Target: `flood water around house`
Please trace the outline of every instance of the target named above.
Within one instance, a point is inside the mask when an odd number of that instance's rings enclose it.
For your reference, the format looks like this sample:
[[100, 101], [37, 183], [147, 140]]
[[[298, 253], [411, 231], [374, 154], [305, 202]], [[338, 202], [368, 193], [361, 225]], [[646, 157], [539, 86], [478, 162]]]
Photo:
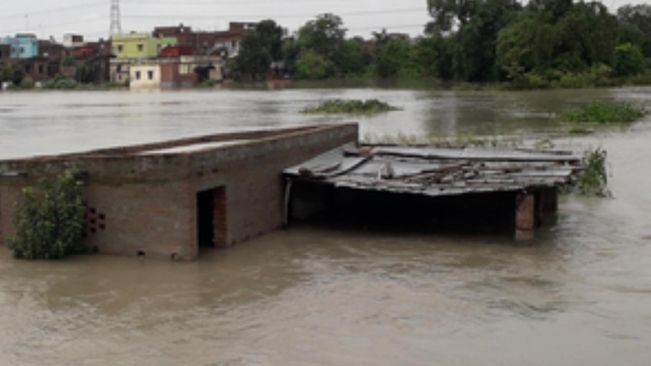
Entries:
[[[472, 234], [438, 235], [394, 231], [300, 225], [223, 251], [205, 252], [197, 263], [178, 263], [98, 256], [53, 263], [14, 262], [6, 248], [0, 248], [0, 365], [524, 365], [651, 365], [651, 124], [651, 117], [626, 128], [610, 128], [591, 136], [563, 139], [577, 147], [602, 145], [609, 151], [613, 200], [564, 196], [556, 223], [540, 231], [534, 246], [518, 247], [507, 237]], [[29, 93], [0, 93], [0, 159], [75, 151], [226, 131], [266, 128], [352, 119], [301, 115], [299, 110], [327, 98], [379, 98], [403, 109], [383, 115], [359, 118], [363, 136], [502, 136], [542, 139], [564, 129], [553, 114], [593, 100], [617, 100], [651, 107], [651, 88], [616, 89], [521, 92], [464, 92], [370, 89], [311, 89], [276, 91], [203, 91], [142, 93], [119, 92]]]

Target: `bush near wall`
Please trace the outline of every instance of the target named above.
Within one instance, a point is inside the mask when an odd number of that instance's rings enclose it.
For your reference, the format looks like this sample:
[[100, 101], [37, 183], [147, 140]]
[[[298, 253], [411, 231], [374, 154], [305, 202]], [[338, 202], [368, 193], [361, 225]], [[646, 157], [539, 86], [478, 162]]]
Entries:
[[88, 253], [88, 248], [83, 245], [83, 238], [86, 228], [85, 214], [86, 210], [83, 200], [83, 183], [74, 172], [68, 171], [53, 179], [43, 179], [33, 186], [24, 189], [23, 196], [16, 213], [15, 222], [17, 232], [16, 236], [9, 241], [8, 245], [17, 259], [37, 260], [41, 259], [50, 260], [62, 259], [70, 255]]

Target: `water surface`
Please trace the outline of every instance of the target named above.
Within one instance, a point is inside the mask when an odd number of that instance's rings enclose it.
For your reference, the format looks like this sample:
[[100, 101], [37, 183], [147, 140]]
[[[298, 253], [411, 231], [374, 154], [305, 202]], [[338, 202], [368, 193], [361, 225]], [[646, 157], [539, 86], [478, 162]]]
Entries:
[[[614, 200], [564, 197], [556, 224], [542, 229], [532, 247], [515, 247], [508, 236], [438, 235], [303, 225], [246, 243], [226, 251], [206, 252], [197, 263], [172, 263], [98, 256], [53, 263], [14, 262], [6, 249], [0, 249], [0, 365], [565, 365], [648, 365], [651, 360], [651, 184], [651, 118], [627, 128], [609, 129], [591, 137], [570, 139], [574, 146], [603, 146], [609, 150]], [[651, 89], [631, 89], [528, 92], [453, 92], [374, 89], [141, 93], [116, 92], [0, 94], [0, 159], [72, 151], [241, 129], [271, 128], [321, 122], [342, 122], [348, 118], [304, 116], [298, 111], [325, 98], [339, 97], [384, 99], [404, 110], [360, 119], [363, 135], [512, 135], [541, 138], [562, 128], [552, 115], [591, 100], [619, 100], [651, 106]]]

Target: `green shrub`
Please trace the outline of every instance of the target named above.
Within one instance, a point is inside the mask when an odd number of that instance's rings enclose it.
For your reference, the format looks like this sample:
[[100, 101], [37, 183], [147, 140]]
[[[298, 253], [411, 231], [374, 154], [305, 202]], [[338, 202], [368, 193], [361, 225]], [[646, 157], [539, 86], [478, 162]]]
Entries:
[[520, 81], [525, 88], [540, 89], [545, 89], [550, 87], [551, 83], [541, 75], [536, 73], [526, 73]]
[[613, 123], [629, 123], [638, 120], [646, 115], [646, 110], [638, 107], [627, 104], [593, 103], [584, 106], [580, 109], [563, 114], [561, 119], [566, 122], [584, 123], [589, 122], [602, 124]]
[[296, 62], [296, 75], [299, 79], [318, 80], [333, 76], [335, 71], [335, 65], [328, 59], [313, 51], [309, 50], [300, 54]]
[[205, 80], [198, 84], [199, 89], [200, 88], [213, 88], [219, 83], [215, 80]]
[[582, 88], [593, 87], [612, 86], [615, 82], [611, 79], [612, 69], [604, 64], [598, 64], [585, 71], [577, 73], [563, 73], [557, 82], [557, 86], [564, 88]]
[[579, 194], [592, 196], [607, 197], [611, 195], [608, 185], [607, 160], [607, 152], [600, 148], [586, 152], [583, 161], [584, 169], [573, 186], [573, 191]]
[[629, 76], [641, 73], [645, 68], [645, 59], [641, 49], [637, 46], [630, 43], [626, 43], [618, 46], [615, 50], [614, 69], [617, 76]]
[[19, 205], [15, 219], [17, 235], [9, 241], [8, 245], [16, 258], [32, 260], [44, 259], [49, 260], [61, 259], [70, 255], [87, 253], [89, 249], [82, 244], [86, 224], [84, 215], [86, 210], [83, 201], [83, 184], [77, 177], [75, 173], [69, 171], [53, 179], [43, 179], [33, 186], [23, 190], [23, 198]]
[[76, 80], [68, 78], [59, 75], [49, 80], [44, 84], [44, 88], [46, 89], [67, 90], [76, 89], [80, 86]]
[[313, 114], [374, 114], [396, 110], [398, 109], [384, 102], [375, 99], [363, 101], [359, 100], [335, 100], [327, 101], [316, 107], [304, 109], [302, 113]]

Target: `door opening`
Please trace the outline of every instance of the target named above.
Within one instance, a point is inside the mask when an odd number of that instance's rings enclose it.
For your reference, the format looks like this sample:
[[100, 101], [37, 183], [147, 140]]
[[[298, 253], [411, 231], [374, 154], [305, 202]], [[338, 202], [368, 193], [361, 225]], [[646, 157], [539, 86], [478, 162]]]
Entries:
[[197, 237], [199, 248], [208, 248], [223, 247], [227, 245], [226, 226], [226, 196], [224, 187], [214, 189], [200, 192], [197, 195]]

